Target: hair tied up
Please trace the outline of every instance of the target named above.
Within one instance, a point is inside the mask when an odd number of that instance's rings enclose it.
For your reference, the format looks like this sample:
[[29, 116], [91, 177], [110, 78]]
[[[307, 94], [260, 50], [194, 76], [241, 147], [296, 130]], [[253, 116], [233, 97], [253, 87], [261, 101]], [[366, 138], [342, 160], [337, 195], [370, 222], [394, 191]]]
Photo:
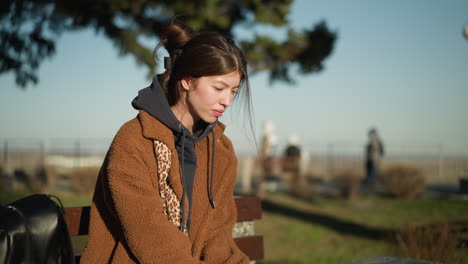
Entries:
[[[168, 57], [164, 57], [164, 66], [166, 70], [172, 70], [175, 59], [175, 58]], [[182, 53], [182, 49], [175, 49], [173, 52], [175, 56], [179, 57]]]

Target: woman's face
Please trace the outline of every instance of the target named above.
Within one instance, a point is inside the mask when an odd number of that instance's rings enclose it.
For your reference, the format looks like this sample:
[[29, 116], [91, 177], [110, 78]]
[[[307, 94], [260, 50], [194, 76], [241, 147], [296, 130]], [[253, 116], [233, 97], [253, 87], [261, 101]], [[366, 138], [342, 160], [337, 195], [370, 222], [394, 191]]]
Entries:
[[198, 78], [185, 78], [181, 80], [182, 86], [186, 92], [186, 101], [187, 109], [193, 119], [193, 124], [195, 124], [199, 121], [202, 120], [208, 123], [214, 122], [218, 117], [222, 116], [224, 111], [230, 106], [233, 99], [239, 88], [240, 82], [240, 75], [238, 71], [235, 71], [227, 74], [211, 76], [205, 76]]

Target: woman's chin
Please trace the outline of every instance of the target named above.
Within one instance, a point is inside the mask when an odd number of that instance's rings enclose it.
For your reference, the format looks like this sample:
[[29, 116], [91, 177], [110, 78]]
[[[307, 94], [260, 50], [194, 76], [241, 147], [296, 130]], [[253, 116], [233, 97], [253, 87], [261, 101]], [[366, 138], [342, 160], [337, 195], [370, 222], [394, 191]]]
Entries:
[[204, 122], [208, 123], [212, 123], [216, 121], [216, 118], [211, 119]]
[[202, 118], [203, 121], [207, 123], [212, 123], [216, 121], [217, 117], [213, 116], [211, 117]]

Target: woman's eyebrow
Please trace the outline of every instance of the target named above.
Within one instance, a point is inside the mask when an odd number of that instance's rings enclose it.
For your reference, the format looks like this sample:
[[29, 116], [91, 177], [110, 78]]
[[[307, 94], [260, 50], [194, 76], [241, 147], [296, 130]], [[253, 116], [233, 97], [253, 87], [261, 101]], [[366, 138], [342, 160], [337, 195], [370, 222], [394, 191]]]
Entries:
[[[215, 83], [219, 83], [225, 87], [230, 87], [230, 85], [225, 82], [221, 80], [214, 80]], [[239, 88], [240, 84], [236, 85], [231, 88]]]
[[221, 80], [214, 80], [215, 83], [219, 83], [224, 86], [227, 87], [229, 87], [229, 85], [225, 82]]

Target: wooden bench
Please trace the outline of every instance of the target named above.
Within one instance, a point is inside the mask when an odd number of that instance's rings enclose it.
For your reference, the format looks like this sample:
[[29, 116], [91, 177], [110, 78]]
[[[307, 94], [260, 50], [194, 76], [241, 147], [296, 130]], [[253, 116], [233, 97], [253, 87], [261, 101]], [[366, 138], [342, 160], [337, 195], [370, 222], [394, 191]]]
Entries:
[[[246, 230], [245, 226], [253, 226], [253, 221], [261, 218], [262, 211], [261, 208], [261, 200], [257, 197], [236, 197], [235, 199], [237, 210], [237, 223], [234, 229], [233, 236], [236, 244], [252, 261], [264, 259], [263, 236], [251, 234], [253, 232], [239, 232], [235, 229], [241, 229]], [[65, 207], [65, 219], [71, 236], [77, 264], [79, 262], [80, 256], [84, 249], [88, 233], [90, 210], [90, 206], [85, 206], [81, 207]]]

